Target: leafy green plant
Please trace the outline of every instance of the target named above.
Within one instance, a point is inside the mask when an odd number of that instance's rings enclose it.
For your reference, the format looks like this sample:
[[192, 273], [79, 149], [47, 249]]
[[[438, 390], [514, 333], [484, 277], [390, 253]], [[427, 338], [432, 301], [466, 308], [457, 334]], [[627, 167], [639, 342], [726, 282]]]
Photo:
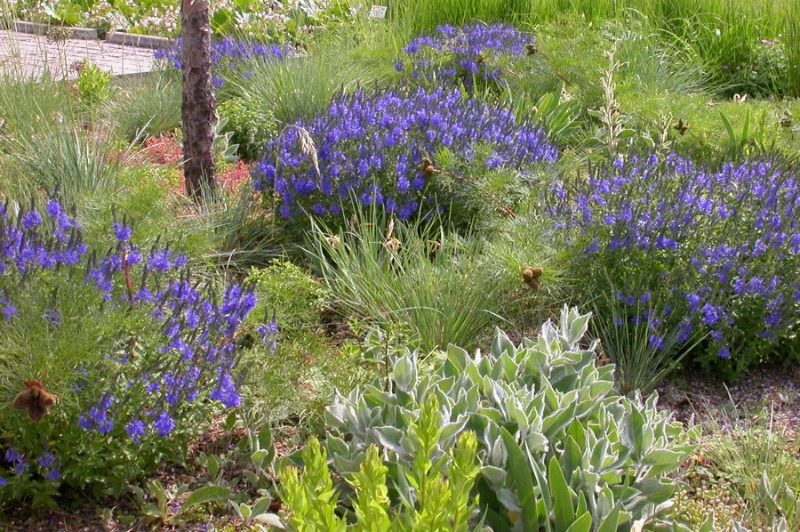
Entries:
[[769, 128], [767, 122], [767, 113], [761, 113], [758, 123], [754, 123], [749, 108], [745, 113], [741, 130], [737, 130], [723, 111], [719, 113], [722, 122], [726, 133], [729, 152], [728, 157], [733, 160], [737, 160], [747, 157], [776, 153], [777, 136], [769, 134]]
[[[275, 451], [269, 426], [256, 430], [251, 426], [253, 421], [245, 416], [242, 425], [246, 435], [231, 452], [221, 455], [201, 455], [198, 462], [205, 467], [210, 482], [205, 486], [191, 493], [190, 498], [201, 499], [205, 502], [218, 502], [227, 503], [244, 525], [265, 524], [282, 528], [278, 515], [269, 512], [274, 474]], [[237, 424], [236, 415], [232, 412], [225, 421], [225, 428], [231, 431]]]
[[621, 63], [616, 57], [618, 41], [614, 41], [611, 48], [607, 52], [608, 67], [604, 71], [600, 82], [603, 92], [603, 105], [598, 109], [592, 110], [588, 113], [598, 121], [599, 125], [595, 133], [594, 144], [600, 149], [605, 150], [609, 161], [615, 160], [620, 152], [621, 145], [624, 140], [632, 137], [634, 132], [625, 126], [624, 118], [620, 111], [616, 95], [616, 85], [615, 76], [621, 67]]
[[580, 106], [576, 101], [563, 99], [563, 86], [555, 91], [544, 94], [534, 103], [532, 121], [548, 133], [548, 137], [560, 145], [563, 145], [576, 138], [583, 122], [578, 118], [580, 114], [579, 110]]
[[417, 353], [408, 353], [394, 360], [391, 386], [357, 388], [346, 397], [338, 396], [325, 414], [332, 433], [326, 443], [335, 472], [346, 477], [356, 472], [369, 445], [378, 445], [385, 460], [396, 465], [390, 477], [400, 500], [410, 497], [411, 490], [393, 473], [414, 465], [418, 453], [408, 433], [433, 395], [437, 398], [441, 429], [434, 454], [447, 455], [463, 432], [473, 430], [478, 438], [482, 474], [477, 482], [482, 512], [494, 530], [516, 527], [527, 529], [616, 530], [621, 527], [654, 525], [666, 517], [673, 486], [669, 475], [677, 470], [692, 448], [690, 441], [693, 431], [686, 432], [656, 407], [655, 394], [643, 401], [637, 393], [631, 399], [614, 393], [614, 366], [595, 366], [597, 342], [582, 348], [590, 317], [564, 307], [559, 324], [545, 323], [538, 338], [515, 347], [505, 334], [498, 332], [490, 352], [472, 357], [462, 349], [450, 346], [442, 363], [431, 371], [420, 372]]
[[407, 324], [416, 336], [416, 344], [425, 352], [454, 343], [473, 345], [502, 309], [505, 298], [503, 278], [479, 257], [479, 242], [463, 241], [457, 234], [446, 232], [437, 225], [419, 221], [408, 224], [392, 221], [387, 222], [373, 210], [353, 218], [354, 224], [346, 231], [333, 232], [320, 222], [313, 221], [312, 241], [308, 253], [314, 260], [323, 279], [335, 298], [335, 307], [350, 316], [383, 326], [400, 323]]
[[86, 60], [84, 60], [79, 69], [75, 85], [77, 89], [82, 103], [90, 110], [96, 109], [99, 105], [107, 101], [111, 94], [111, 72], [103, 70]]
[[27, 137], [48, 123], [71, 120], [76, 114], [75, 106], [71, 105], [66, 85], [60, 83], [49, 74], [44, 74], [41, 78], [34, 81], [14, 70], [18, 66], [10, 63], [0, 76], [0, 115], [3, 125], [0, 129], [0, 136], [11, 138]]
[[231, 142], [238, 146], [238, 152], [241, 158], [246, 161], [252, 161], [259, 158], [270, 137], [276, 134], [275, 121], [270, 112], [265, 108], [259, 108], [253, 101], [243, 98], [233, 98], [220, 104], [218, 108], [218, 112], [221, 118], [227, 120], [221, 132], [231, 133]]
[[[388, 484], [390, 468], [385, 465], [378, 446], [368, 446], [358, 471], [346, 478], [354, 492], [351, 498], [355, 517], [354, 530], [386, 530], [401, 531], [424, 530], [467, 530], [478, 506], [472, 489], [479, 472], [477, 460], [477, 438], [469, 431], [461, 433], [450, 452], [443, 454], [438, 452], [438, 442], [443, 429], [436, 398], [432, 396], [422, 408], [418, 419], [409, 425], [408, 444], [416, 453], [413, 461], [392, 474], [405, 489], [395, 508], [391, 507]], [[313, 438], [302, 454], [305, 469], [301, 476], [295, 467], [284, 468], [279, 474], [282, 495], [287, 508], [289, 526], [295, 530], [347, 530], [346, 520], [337, 514], [339, 498], [327, 466], [327, 451]]]
[[[173, 490], [164, 487], [158, 479], [149, 479], [144, 489], [134, 486], [130, 488], [134, 496], [135, 501], [146, 524], [166, 526], [166, 525], [179, 526], [184, 523], [186, 515], [194, 508], [207, 504], [225, 502], [231, 494], [229, 489], [221, 486], [209, 485], [192, 490], [188, 490], [187, 486], [180, 486]], [[170, 502], [180, 498], [184, 501], [175, 511], [170, 506]]]
[[326, 108], [334, 96], [340, 92], [354, 89], [359, 83], [372, 81], [367, 69], [354, 65], [344, 64], [341, 57], [337, 57], [330, 52], [321, 51], [313, 56], [298, 57], [285, 61], [277, 61], [257, 58], [252, 61], [246, 74], [234, 71], [225, 74], [225, 85], [230, 85], [233, 95], [244, 98], [254, 109], [268, 109], [281, 126], [289, 124], [298, 119], [307, 119]]
[[773, 517], [772, 526], [773, 532], [795, 530], [800, 526], [800, 496], [796, 495], [794, 490], [787, 484], [782, 474], [770, 478], [765, 471], [762, 471], [758, 493], [760, 501], [767, 513]]
[[293, 336], [313, 331], [320, 326], [320, 316], [330, 298], [330, 294], [326, 287], [302, 268], [286, 260], [279, 260], [264, 268], [255, 268], [251, 269], [246, 281], [259, 297], [259, 304], [253, 313], [253, 318], [260, 319], [265, 315], [279, 315], [283, 334]]
[[242, 186], [233, 192], [203, 190], [203, 203], [187, 202], [185, 207], [193, 213], [191, 229], [202, 234], [211, 241], [212, 246], [206, 252], [203, 259], [226, 267], [245, 269], [254, 265], [259, 265], [281, 256], [277, 231], [269, 216], [247, 186]]

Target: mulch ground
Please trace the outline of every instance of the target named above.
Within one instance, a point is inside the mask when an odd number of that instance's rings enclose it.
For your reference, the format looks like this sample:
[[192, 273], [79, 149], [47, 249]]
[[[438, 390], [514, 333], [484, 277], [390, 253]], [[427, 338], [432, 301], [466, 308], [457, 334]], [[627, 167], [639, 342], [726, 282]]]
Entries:
[[800, 430], [800, 368], [786, 368], [779, 366], [768, 366], [754, 370], [733, 383], [726, 384], [714, 375], [694, 373], [684, 373], [659, 386], [659, 406], [673, 412], [676, 419], [685, 423], [700, 423], [707, 426], [715, 426], [722, 430], [730, 430], [741, 422], [763, 422], [766, 427], [771, 422], [773, 431], [784, 434], [788, 440], [795, 441]]

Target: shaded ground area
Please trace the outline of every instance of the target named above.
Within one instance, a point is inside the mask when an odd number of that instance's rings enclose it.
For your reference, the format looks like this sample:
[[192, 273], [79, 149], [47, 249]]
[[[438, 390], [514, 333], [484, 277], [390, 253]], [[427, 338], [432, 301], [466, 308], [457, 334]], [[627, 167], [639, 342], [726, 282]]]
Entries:
[[78, 75], [74, 66], [86, 60], [105, 71], [109, 71], [115, 76], [141, 73], [151, 71], [154, 64], [152, 49], [133, 47], [106, 43], [100, 40], [87, 40], [73, 39], [57, 42], [42, 35], [19, 33], [11, 31], [0, 31], [0, 72], [27, 77], [39, 78], [47, 70], [55, 77], [73, 79]]
[[712, 374], [682, 374], [659, 386], [659, 406], [674, 411], [677, 419], [685, 423], [706, 421], [719, 424], [723, 429], [737, 421], [772, 423], [774, 432], [782, 433], [790, 440], [796, 440], [800, 427], [800, 368], [785, 368], [781, 366], [770, 366], [756, 369], [741, 377], [736, 383], [726, 384]]

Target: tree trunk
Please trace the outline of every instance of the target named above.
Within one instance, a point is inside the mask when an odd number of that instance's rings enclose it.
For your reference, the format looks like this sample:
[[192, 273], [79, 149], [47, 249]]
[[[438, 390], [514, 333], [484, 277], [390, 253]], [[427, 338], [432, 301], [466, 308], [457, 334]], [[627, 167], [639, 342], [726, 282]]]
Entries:
[[209, 4], [207, 0], [182, 0], [181, 7], [182, 18], [183, 60], [182, 118], [184, 153], [184, 172], [187, 195], [200, 200], [203, 189], [212, 190], [216, 189], [215, 166], [213, 152], [215, 113], [215, 98], [212, 85], [211, 62], [211, 38]]

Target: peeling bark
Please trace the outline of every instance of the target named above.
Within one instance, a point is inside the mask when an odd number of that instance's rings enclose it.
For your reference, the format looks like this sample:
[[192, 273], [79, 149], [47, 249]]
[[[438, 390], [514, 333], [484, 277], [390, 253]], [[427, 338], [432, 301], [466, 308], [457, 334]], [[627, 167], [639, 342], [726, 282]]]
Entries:
[[201, 198], [203, 188], [211, 190], [216, 189], [215, 165], [213, 153], [215, 114], [216, 103], [212, 85], [211, 62], [211, 37], [209, 5], [208, 0], [182, 0], [181, 9], [182, 16], [183, 60], [182, 118], [184, 153], [184, 171], [187, 195], [196, 199]]

